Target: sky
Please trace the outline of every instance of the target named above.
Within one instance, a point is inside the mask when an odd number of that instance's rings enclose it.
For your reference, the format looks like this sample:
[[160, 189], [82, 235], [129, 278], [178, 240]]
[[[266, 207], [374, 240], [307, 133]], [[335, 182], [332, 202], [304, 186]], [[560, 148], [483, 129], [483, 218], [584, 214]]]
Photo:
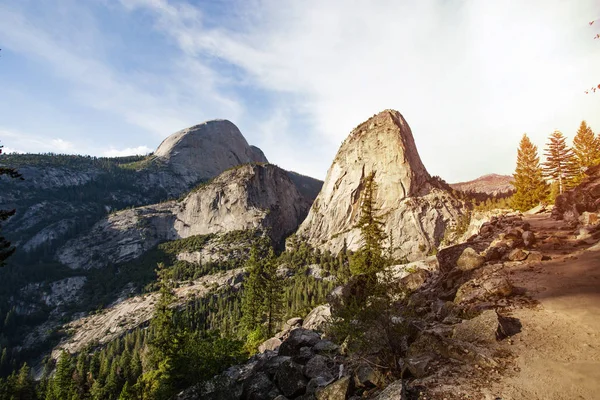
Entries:
[[514, 171], [518, 143], [525, 132], [542, 151], [548, 135], [558, 128], [571, 140], [584, 118], [595, 132], [600, 132], [600, 93], [586, 95], [583, 91], [600, 83], [600, 40], [592, 39], [600, 30], [600, 21], [590, 26], [588, 22], [600, 18], [599, 0], [408, 0], [295, 0], [0, 0], [0, 142], [7, 151], [71, 153], [104, 156], [143, 154], [154, 150], [167, 135], [209, 119], [228, 119], [237, 125], [250, 144], [260, 147], [273, 164], [323, 180], [340, 145], [354, 127], [386, 108], [399, 110], [410, 125], [422, 160], [429, 172], [451, 182], [469, 180], [488, 173], [510, 174]]

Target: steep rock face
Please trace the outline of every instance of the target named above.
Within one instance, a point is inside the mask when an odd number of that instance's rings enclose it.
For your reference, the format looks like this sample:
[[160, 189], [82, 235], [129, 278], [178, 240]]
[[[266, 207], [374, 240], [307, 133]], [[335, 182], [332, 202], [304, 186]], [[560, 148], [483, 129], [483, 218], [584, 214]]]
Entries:
[[196, 182], [200, 179], [209, 179], [232, 167], [243, 164], [255, 162], [268, 162], [261, 150], [256, 147], [249, 145], [237, 127], [228, 120], [211, 120], [195, 126], [178, 131], [164, 140], [154, 154], [159, 158], [165, 161], [170, 168], [179, 175], [188, 183]]
[[190, 193], [180, 202], [174, 201], [117, 212], [95, 225], [89, 233], [68, 242], [58, 253], [59, 260], [72, 268], [99, 268], [111, 263], [122, 263], [138, 257], [162, 241], [189, 237], [195, 235], [221, 233], [237, 230], [256, 229], [267, 231], [274, 242], [279, 242], [295, 230], [308, 211], [310, 204], [300, 193], [285, 171], [273, 165], [262, 165], [252, 164], [239, 167], [225, 172], [211, 182]]
[[449, 221], [457, 219], [463, 205], [446, 191], [439, 188], [424, 167], [417, 151], [410, 127], [398, 111], [386, 110], [374, 116], [354, 129], [339, 150], [329, 170], [322, 189], [298, 232], [316, 247], [329, 249], [335, 253], [341, 251], [345, 238], [349, 249], [353, 250], [359, 248], [361, 239], [359, 230], [355, 228], [360, 212], [360, 202], [364, 178], [373, 171], [378, 188], [375, 202], [385, 223], [386, 233], [392, 234], [396, 249], [395, 255], [413, 260], [419, 258], [440, 242]]

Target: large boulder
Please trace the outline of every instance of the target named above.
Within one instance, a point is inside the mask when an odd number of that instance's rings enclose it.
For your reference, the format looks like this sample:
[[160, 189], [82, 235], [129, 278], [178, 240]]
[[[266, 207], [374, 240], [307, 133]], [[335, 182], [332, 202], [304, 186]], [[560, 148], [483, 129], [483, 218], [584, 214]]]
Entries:
[[330, 322], [331, 316], [331, 307], [327, 304], [323, 304], [325, 305], [320, 305], [311, 310], [304, 320], [302, 327], [309, 330], [320, 331]]
[[314, 355], [306, 364], [303, 371], [305, 376], [310, 379], [315, 378], [320, 376], [325, 378], [329, 380], [333, 378], [333, 375], [331, 371], [332, 363], [330, 359], [324, 356], [320, 355]]
[[477, 251], [470, 247], [466, 247], [458, 259], [456, 263], [457, 268], [462, 271], [469, 271], [478, 268], [485, 263], [485, 257], [481, 256]]
[[463, 341], [486, 344], [494, 343], [498, 336], [499, 322], [497, 313], [493, 310], [487, 310], [478, 316], [470, 320], [466, 320], [454, 327], [452, 338]]
[[274, 384], [264, 372], [259, 372], [254, 374], [244, 383], [243, 392], [243, 398], [249, 400], [272, 400], [281, 394], [281, 393]]
[[269, 339], [268, 339], [258, 346], [258, 350], [261, 354], [262, 353], [268, 350], [274, 351], [278, 349], [282, 342], [279, 338], [274, 337]]
[[317, 344], [321, 340], [319, 334], [310, 330], [302, 328], [298, 328], [290, 332], [288, 338], [280, 345], [278, 353], [281, 356], [291, 356], [293, 357], [299, 355], [300, 351], [303, 347], [311, 347]]
[[600, 211], [600, 165], [589, 168], [586, 172], [587, 176], [580, 185], [558, 196], [555, 201], [555, 205], [552, 214], [555, 219], [562, 219], [568, 222], [578, 223], [581, 215], [585, 212], [595, 213]]
[[280, 366], [275, 377], [278, 387], [285, 396], [289, 398], [297, 396], [302, 394], [306, 391], [306, 387], [308, 382], [304, 375], [302, 366], [290, 360], [283, 362]]
[[338, 253], [346, 245], [349, 250], [357, 250], [362, 242], [360, 231], [356, 226], [360, 213], [360, 201], [364, 188], [364, 178], [373, 172], [377, 188], [374, 201], [383, 219], [385, 232], [398, 244], [395, 257], [407, 257], [411, 261], [421, 258], [439, 245], [448, 226], [462, 215], [463, 203], [452, 196], [449, 187], [430, 177], [419, 156], [410, 127], [399, 112], [392, 110], [385, 110], [356, 127], [341, 146], [327, 174], [324, 184], [307, 217], [298, 230], [299, 235], [306, 238], [312, 246]]

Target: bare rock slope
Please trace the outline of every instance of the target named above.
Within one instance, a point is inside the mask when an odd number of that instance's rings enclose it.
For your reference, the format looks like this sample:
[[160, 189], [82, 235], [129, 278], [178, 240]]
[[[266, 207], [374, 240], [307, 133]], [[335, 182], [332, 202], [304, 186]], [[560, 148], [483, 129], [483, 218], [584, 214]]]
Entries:
[[315, 246], [339, 253], [346, 239], [349, 250], [360, 246], [360, 231], [354, 227], [359, 215], [363, 179], [373, 171], [377, 185], [376, 204], [385, 223], [385, 229], [397, 245], [396, 256], [412, 259], [420, 258], [440, 243], [446, 229], [462, 212], [463, 205], [431, 178], [423, 165], [416, 148], [410, 127], [399, 112], [386, 109], [355, 128], [341, 146], [329, 170], [321, 191], [313, 204], [308, 216], [297, 232]]
[[273, 165], [248, 164], [226, 171], [211, 182], [191, 192], [181, 201], [173, 201], [121, 211], [111, 215], [94, 226], [90, 232], [66, 243], [58, 253], [59, 260], [72, 268], [96, 268], [128, 261], [138, 257], [162, 241], [179, 239], [204, 234], [223, 233], [236, 230], [257, 229], [266, 231], [275, 242], [279, 242], [296, 229], [307, 213], [310, 203], [299, 191], [285, 171]]

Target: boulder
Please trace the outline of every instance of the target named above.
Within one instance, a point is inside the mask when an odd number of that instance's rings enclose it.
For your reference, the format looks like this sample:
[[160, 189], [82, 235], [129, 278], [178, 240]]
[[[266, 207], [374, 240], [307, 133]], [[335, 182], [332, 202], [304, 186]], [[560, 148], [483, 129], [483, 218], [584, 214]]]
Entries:
[[405, 363], [406, 367], [414, 378], [423, 378], [429, 374], [429, 367], [431, 362], [436, 358], [435, 354], [431, 353], [425, 353], [415, 357], [405, 359]]
[[321, 340], [319, 334], [313, 331], [306, 329], [302, 328], [298, 328], [290, 332], [290, 333], [287, 339], [283, 341], [279, 348], [278, 354], [282, 356], [296, 356], [299, 354], [301, 347], [311, 347], [318, 343]]
[[405, 393], [404, 385], [403, 384], [403, 380], [397, 380], [391, 384], [383, 391], [379, 395], [375, 400], [402, 400], [406, 398]]
[[536, 238], [535, 234], [531, 231], [527, 230], [528, 231], [523, 232], [522, 237], [523, 242], [525, 246], [525, 247], [529, 248], [533, 246], [536, 242]]
[[302, 326], [303, 320], [303, 319], [299, 317], [295, 317], [286, 321], [285, 326], [288, 330], [290, 330], [295, 327], [299, 327]]
[[458, 259], [456, 265], [459, 270], [465, 271], [469, 271], [480, 267], [485, 262], [485, 258], [476, 251], [470, 247], [466, 247]]
[[331, 307], [327, 304], [323, 304], [325, 305], [320, 305], [311, 310], [304, 320], [302, 327], [305, 329], [320, 331], [330, 322], [331, 316]]
[[497, 313], [493, 310], [487, 310], [478, 316], [470, 320], [466, 320], [454, 327], [452, 338], [468, 342], [486, 344], [495, 343], [498, 335], [499, 322]]
[[282, 362], [275, 376], [278, 387], [286, 397], [294, 397], [302, 394], [305, 392], [307, 384], [308, 383], [302, 371], [303, 370], [302, 366], [290, 360]]
[[259, 344], [258, 350], [261, 354], [262, 353], [268, 350], [273, 351], [277, 350], [281, 344], [282, 342], [281, 340], [275, 337], [268, 339], [265, 341], [260, 345]]
[[321, 376], [320, 376], [310, 380], [307, 385], [306, 392], [306, 394], [311, 395], [309, 394], [314, 394], [318, 389], [323, 388], [332, 383], [334, 379], [333, 378], [329, 379], [327, 379]]
[[513, 249], [508, 255], [508, 259], [511, 261], [521, 261], [526, 260], [529, 254], [530, 253], [525, 250], [517, 248], [518, 249]]
[[384, 378], [380, 372], [368, 365], [362, 365], [357, 368], [354, 374], [354, 380], [355, 386], [360, 387], [364, 387], [371, 388], [379, 385], [384, 382]]
[[272, 400], [281, 394], [277, 388], [265, 373], [259, 372], [254, 374], [244, 383], [243, 394], [243, 398], [249, 400]]
[[545, 259], [542, 253], [538, 251], [530, 251], [527, 257], [527, 261], [534, 262], [540, 262]]
[[409, 291], [414, 291], [420, 288], [426, 281], [429, 276], [429, 272], [421, 269], [417, 271], [408, 275], [400, 280], [400, 285]]
[[305, 376], [310, 379], [315, 378], [320, 376], [325, 378], [329, 380], [333, 378], [333, 375], [330, 370], [330, 364], [333, 364], [328, 358], [321, 355], [316, 355], [309, 360], [304, 367], [303, 371]]
[[339, 346], [332, 342], [328, 340], [322, 340], [316, 344], [312, 349], [315, 353], [320, 354], [331, 354], [339, 352]]
[[507, 252], [508, 250], [509, 249], [505, 246], [500, 244], [496, 244], [498, 245], [491, 246], [485, 251], [484, 256], [486, 261], [494, 261], [502, 259]]
[[350, 389], [350, 377], [345, 376], [323, 388], [320, 388], [315, 391], [315, 396], [317, 400], [346, 400]]
[[266, 372], [270, 377], [274, 377], [274, 376], [283, 362], [291, 360], [291, 357], [287, 356], [276, 356], [270, 357], [265, 359], [258, 362], [253, 369], [255, 372], [258, 371]]
[[312, 348], [308, 346], [303, 346], [305, 347], [301, 347], [297, 353], [293, 358], [294, 361], [298, 363], [303, 365], [307, 363], [314, 355]]

